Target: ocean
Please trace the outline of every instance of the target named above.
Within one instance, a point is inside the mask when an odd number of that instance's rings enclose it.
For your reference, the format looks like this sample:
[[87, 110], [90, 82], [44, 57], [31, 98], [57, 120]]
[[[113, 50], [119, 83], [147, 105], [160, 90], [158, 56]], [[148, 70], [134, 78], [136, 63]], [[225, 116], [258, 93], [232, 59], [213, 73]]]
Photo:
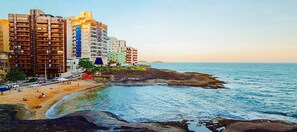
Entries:
[[146, 63], [155, 68], [168, 69], [184, 72], [198, 72], [211, 74], [226, 82], [224, 89], [206, 89], [194, 87], [173, 87], [156, 85], [146, 86], [113, 86], [87, 93], [83, 92], [74, 93], [66, 97], [57, 103], [47, 111], [46, 116], [50, 118], [56, 118], [75, 111], [82, 110], [99, 110], [111, 112], [128, 121], [135, 122], [160, 121], [176, 121], [185, 119], [190, 121], [209, 120], [219, 116], [236, 119], [261, 119], [282, 120], [290, 122], [297, 122], [297, 64], [273, 63]]

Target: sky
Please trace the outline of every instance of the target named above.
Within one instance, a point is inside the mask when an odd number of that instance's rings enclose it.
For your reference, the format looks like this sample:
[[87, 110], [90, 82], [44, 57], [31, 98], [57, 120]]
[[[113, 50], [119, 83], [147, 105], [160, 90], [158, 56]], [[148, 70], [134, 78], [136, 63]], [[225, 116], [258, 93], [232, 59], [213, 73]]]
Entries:
[[41, 9], [49, 14], [66, 17], [79, 15], [81, 11], [92, 11], [94, 19], [102, 22], [108, 25], [108, 35], [126, 40], [128, 45], [138, 49], [139, 56], [139, 60], [152, 61], [179, 62], [297, 62], [297, 0], [287, 0], [283, 1], [279, 0], [0, 0], [0, 18], [7, 19], [7, 13], [29, 13], [29, 9], [36, 8]]

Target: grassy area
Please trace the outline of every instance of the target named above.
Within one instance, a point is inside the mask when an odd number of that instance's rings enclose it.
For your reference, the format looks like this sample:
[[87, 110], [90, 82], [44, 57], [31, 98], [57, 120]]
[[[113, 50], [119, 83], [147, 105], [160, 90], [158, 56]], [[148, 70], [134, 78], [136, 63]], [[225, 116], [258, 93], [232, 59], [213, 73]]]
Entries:
[[113, 67], [109, 69], [112, 71], [121, 71], [123, 70], [126, 71], [124, 70], [129, 71], [144, 71], [148, 69], [150, 67], [146, 66], [130, 66], [128, 67]]

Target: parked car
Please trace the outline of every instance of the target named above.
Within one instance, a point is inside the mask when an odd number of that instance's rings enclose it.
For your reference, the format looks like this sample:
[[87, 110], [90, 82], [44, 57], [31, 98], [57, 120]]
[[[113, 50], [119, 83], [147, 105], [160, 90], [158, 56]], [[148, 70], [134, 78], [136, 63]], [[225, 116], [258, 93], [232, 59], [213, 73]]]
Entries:
[[15, 83], [13, 83], [12, 86], [14, 88], [18, 88], [19, 86], [19, 84]]
[[1, 84], [0, 89], [2, 88], [5, 89], [9, 89], [9, 86], [7, 85], [2, 85]]
[[2, 95], [4, 91], [6, 91], [10, 90], [9, 86], [5, 85], [1, 85], [0, 87], [0, 91]]
[[20, 85], [16, 83], [13, 83], [5, 85], [9, 88], [18, 88], [19, 86]]

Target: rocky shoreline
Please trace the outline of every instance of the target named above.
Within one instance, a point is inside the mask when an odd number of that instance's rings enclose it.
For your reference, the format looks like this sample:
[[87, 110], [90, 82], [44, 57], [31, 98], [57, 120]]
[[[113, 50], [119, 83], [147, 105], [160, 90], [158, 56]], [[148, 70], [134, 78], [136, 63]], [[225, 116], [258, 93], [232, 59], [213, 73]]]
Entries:
[[[188, 127], [187, 121], [154, 122], [128, 122], [109, 112], [103, 111], [78, 111], [59, 118], [53, 119], [48, 119], [30, 120], [34, 113], [23, 106], [19, 104], [15, 105], [7, 104], [0, 104], [0, 130], [3, 131], [149, 131], [171, 131], [175, 132], [190, 131]], [[217, 132], [259, 132], [257, 131], [266, 132], [297, 132], [297, 123], [290, 123], [281, 121], [267, 120], [238, 120], [223, 118], [217, 118], [210, 121], [202, 121], [198, 124], [204, 124], [210, 131]]]
[[129, 86], [138, 85], [143, 85], [162, 84], [166, 84], [170, 86], [189, 86], [207, 88], [216, 89], [220, 88], [224, 88], [224, 84], [225, 82], [219, 80], [215, 77], [211, 75], [207, 74], [200, 73], [194, 72], [179, 72], [171, 70], [163, 69], [149, 68], [143, 71], [124, 70], [116, 71], [112, 71], [101, 73], [105, 76], [112, 76], [112, 78], [109, 83], [109, 84], [116, 85], [125, 85]]
[[146, 122], [134, 123], [126, 121], [109, 112], [101, 111], [81, 111], [75, 112], [59, 118], [53, 119], [49, 119], [29, 120], [31, 115], [27, 112], [24, 113], [24, 111], [29, 111], [25, 109], [20, 110], [19, 107], [24, 107], [19, 105], [8, 105], [2, 104], [4, 105], [0, 105], [0, 130], [3, 131], [150, 131], [174, 131], [176, 132], [189, 131], [187, 123], [183, 121], [179, 122], [180, 121], [172, 122]]
[[[109, 112], [103, 111], [78, 111], [56, 119], [44, 119], [32, 120], [35, 115], [36, 117], [36, 112], [28, 109], [25, 105], [19, 104], [0, 104], [0, 131], [190, 131], [188, 126], [187, 121], [157, 122], [129, 122], [124, 120]], [[104, 76], [112, 76], [111, 80], [107, 84], [133, 86], [137, 85], [158, 85], [181, 86], [190, 86], [215, 89], [224, 88], [224, 82], [219, 80], [211, 75], [193, 72], [187, 72], [183, 73], [170, 70], [149, 68], [143, 71], [131, 70], [111, 71], [103, 73]], [[222, 118], [218, 118], [214, 120], [202, 121], [198, 124], [204, 124], [210, 131], [219, 132], [254, 132], [258, 131], [269, 132], [297, 132], [297, 123], [289, 123], [281, 121], [265, 120], [237, 120]]]
[[254, 120], [239, 120], [223, 118], [221, 118], [221, 117], [211, 121], [201, 121], [200, 123], [205, 125], [208, 129], [214, 132], [297, 132], [297, 123], [291, 123], [278, 120], [266, 120], [262, 119]]

